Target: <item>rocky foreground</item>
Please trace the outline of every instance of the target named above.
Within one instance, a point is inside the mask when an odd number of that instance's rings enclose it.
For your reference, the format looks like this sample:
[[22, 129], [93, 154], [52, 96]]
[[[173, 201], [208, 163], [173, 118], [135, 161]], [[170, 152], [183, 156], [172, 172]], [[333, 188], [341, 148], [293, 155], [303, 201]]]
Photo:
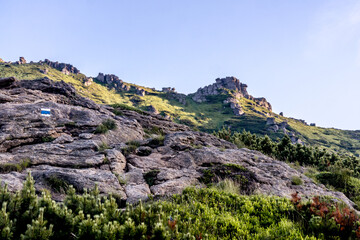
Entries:
[[[102, 195], [111, 193], [125, 202], [134, 203], [140, 199], [145, 200], [152, 196], [161, 196], [179, 193], [187, 186], [203, 184], [206, 173], [217, 172], [224, 164], [231, 163], [243, 166], [242, 170], [236, 173], [242, 177], [246, 193], [257, 193], [289, 197], [296, 191], [303, 196], [325, 195], [339, 199], [351, 206], [354, 204], [342, 193], [334, 192], [316, 184], [306, 176], [291, 168], [287, 164], [268, 157], [258, 152], [245, 149], [238, 149], [235, 145], [205, 133], [191, 131], [187, 126], [177, 124], [159, 116], [98, 105], [91, 101], [78, 95], [73, 87], [63, 82], [54, 82], [46, 78], [32, 81], [18, 81], [14, 78], [0, 79], [0, 178], [12, 192], [20, 189], [29, 171], [34, 176], [36, 189], [40, 192], [43, 188], [49, 190], [56, 200], [63, 200], [65, 186], [73, 185], [78, 192], [82, 192], [84, 188], [91, 189], [97, 184]], [[116, 123], [116, 128], [105, 133], [97, 132], [98, 127], [106, 121], [110, 121]], [[294, 185], [292, 181], [293, 177], [300, 177], [304, 182], [300, 185]], [[50, 116], [40, 114], [42, 109], [50, 109]]]

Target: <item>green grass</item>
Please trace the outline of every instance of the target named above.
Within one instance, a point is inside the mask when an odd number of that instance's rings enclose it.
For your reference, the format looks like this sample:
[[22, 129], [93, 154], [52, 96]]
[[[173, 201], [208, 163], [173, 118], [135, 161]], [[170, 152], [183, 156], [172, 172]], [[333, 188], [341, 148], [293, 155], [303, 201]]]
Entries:
[[0, 173], [7, 173], [15, 171], [17, 172], [21, 172], [25, 169], [31, 166], [31, 162], [30, 159], [25, 159], [18, 163], [8, 163], [0, 164]]

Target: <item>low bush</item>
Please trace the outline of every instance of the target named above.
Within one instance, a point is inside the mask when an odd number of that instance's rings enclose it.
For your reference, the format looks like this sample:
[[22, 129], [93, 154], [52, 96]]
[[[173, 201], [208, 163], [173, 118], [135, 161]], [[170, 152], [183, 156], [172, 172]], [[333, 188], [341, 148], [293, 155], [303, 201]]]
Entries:
[[112, 130], [116, 129], [117, 126], [115, 121], [111, 119], [106, 119], [108, 120], [105, 120], [96, 128], [95, 133], [98, 134], [102, 134], [106, 133], [110, 130]]
[[[0, 189], [0, 203], [2, 207], [0, 214], [0, 229], [1, 239], [84, 239], [88, 240], [95, 239], [157, 239], [206, 239], [210, 240], [224, 239], [316, 239], [313, 232], [304, 227], [293, 217], [297, 212], [297, 206], [285, 198], [261, 196], [242, 196], [221, 191], [217, 189], [199, 189], [191, 188], [185, 189], [181, 195], [175, 195], [165, 200], [156, 201], [134, 205], [128, 205], [122, 210], [113, 196], [102, 196], [97, 188], [89, 192], [85, 190], [82, 195], [78, 195], [73, 187], [69, 186], [64, 203], [52, 201], [50, 194], [44, 191], [40, 197], [36, 195], [33, 178], [29, 175], [22, 190], [15, 194], [9, 193], [4, 185]], [[339, 230], [344, 219], [343, 211], [339, 221]], [[305, 220], [309, 219], [308, 215], [304, 215]], [[313, 213], [310, 217], [317, 216]]]
[[297, 176], [293, 176], [291, 180], [292, 184], [295, 185], [302, 185], [303, 183], [302, 179], [301, 178]]

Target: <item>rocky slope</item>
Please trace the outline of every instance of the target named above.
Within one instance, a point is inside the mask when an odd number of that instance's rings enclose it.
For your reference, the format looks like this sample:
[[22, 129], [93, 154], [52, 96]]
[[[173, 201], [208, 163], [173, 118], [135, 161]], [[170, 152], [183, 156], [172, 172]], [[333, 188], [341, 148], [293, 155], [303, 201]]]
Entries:
[[[352, 206], [352, 202], [341, 193], [330, 191], [323, 186], [316, 185], [313, 181], [284, 163], [247, 149], [237, 149], [235, 145], [205, 133], [192, 131], [186, 126], [174, 123], [157, 115], [113, 108], [108, 106], [99, 105], [77, 94], [74, 87], [63, 82], [54, 82], [46, 78], [29, 81], [18, 81], [14, 78], [0, 79], [0, 178], [13, 191], [19, 190], [28, 172], [34, 176], [36, 189], [40, 192], [43, 188], [51, 191], [56, 200], [61, 200], [68, 185], [73, 185], [78, 192], [97, 186], [102, 194], [112, 193], [124, 202], [134, 203], [140, 199], [146, 200], [151, 195], [162, 196], [181, 192], [186, 186], [203, 184], [210, 178], [221, 178], [227, 175], [241, 179], [244, 193], [258, 193], [290, 197], [291, 194], [297, 191], [303, 196], [324, 195], [339, 199]], [[98, 131], [99, 127], [109, 122], [117, 125], [106, 131]], [[305, 182], [301, 185], [291, 184], [294, 176], [300, 177]], [[50, 116], [40, 114], [42, 109], [50, 109]]]
[[0, 78], [14, 76], [20, 79], [32, 80], [46, 77], [55, 81], [64, 81], [74, 86], [79, 94], [93, 100], [97, 103], [108, 104], [121, 103], [158, 114], [172, 120], [206, 132], [217, 130], [224, 126], [240, 132], [244, 130], [260, 135], [267, 135], [274, 140], [281, 138], [286, 134], [290, 136], [293, 143], [299, 143], [324, 148], [331, 152], [336, 152], [342, 154], [360, 156], [359, 132], [317, 127], [314, 123], [308, 125], [305, 120], [289, 118], [282, 113], [278, 114], [274, 113], [270, 104], [265, 98], [254, 98], [247, 91], [247, 86], [234, 77], [229, 77], [216, 79], [214, 84], [201, 88], [193, 94], [186, 95], [179, 93], [173, 88], [164, 88], [160, 91], [150, 88], [139, 86], [125, 82], [115, 75], [111, 74], [100, 74], [94, 78], [85, 76], [76, 68], [70, 64], [59, 63], [48, 60], [36, 62], [29, 62], [22, 58], [16, 62], [8, 62], [0, 61]]

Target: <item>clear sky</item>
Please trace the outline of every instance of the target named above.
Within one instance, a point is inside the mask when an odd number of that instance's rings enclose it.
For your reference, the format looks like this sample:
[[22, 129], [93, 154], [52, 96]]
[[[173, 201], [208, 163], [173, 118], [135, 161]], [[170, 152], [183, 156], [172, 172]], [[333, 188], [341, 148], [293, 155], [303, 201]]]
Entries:
[[54, 61], [70, 63], [89, 76], [96, 76], [99, 72], [116, 74], [125, 81], [159, 89], [169, 86], [176, 88], [178, 92], [187, 93], [195, 92], [198, 88], [213, 83], [216, 77], [235, 76], [248, 85], [248, 92], [256, 97], [265, 96], [273, 106], [274, 111], [278, 113], [283, 111], [284, 115], [303, 119], [321, 126], [348, 129], [360, 129], [360, 111], [359, 102], [360, 80], [360, 0], [276, 0], [272, 1], [260, 0], [178, 0], [112, 0], [67, 0], [57, 1], [20, 0], [14, 1], [0, 0], [0, 57], [8, 61], [16, 61], [20, 55], [29, 60], [36, 61], [47, 58]]

